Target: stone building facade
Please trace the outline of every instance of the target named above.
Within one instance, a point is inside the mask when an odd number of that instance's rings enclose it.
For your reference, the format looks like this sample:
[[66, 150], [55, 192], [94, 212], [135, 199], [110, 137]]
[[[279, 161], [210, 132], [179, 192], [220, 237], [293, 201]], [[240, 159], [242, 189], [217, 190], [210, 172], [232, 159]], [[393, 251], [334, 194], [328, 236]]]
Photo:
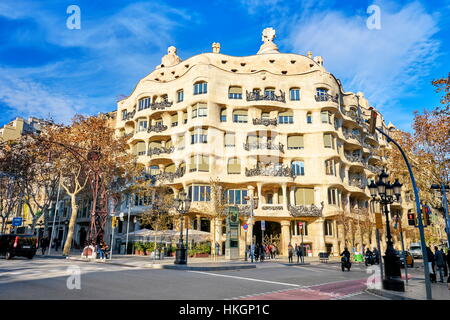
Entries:
[[[160, 182], [171, 186], [176, 194], [185, 190], [193, 201], [187, 223], [193, 228], [214, 232], [221, 243], [225, 240], [224, 221], [211, 221], [211, 216], [202, 210], [202, 202], [210, 201], [211, 180], [221, 181], [228, 204], [239, 206], [241, 214], [240, 222], [250, 224], [247, 234], [240, 227], [240, 251], [243, 256], [252, 234], [258, 243], [262, 240], [261, 220], [265, 225], [264, 236], [278, 243], [282, 254], [286, 255], [288, 244], [304, 243], [311, 255], [316, 256], [320, 252], [340, 253], [344, 246], [345, 225], [339, 223], [342, 213], [355, 216], [372, 212], [368, 183], [381, 169], [385, 160], [381, 151], [388, 143], [379, 133], [371, 134], [365, 121], [370, 115], [371, 106], [362, 93], [346, 92], [338, 79], [325, 69], [322, 57], [313, 57], [311, 51], [306, 55], [280, 53], [274, 41], [275, 31], [269, 28], [263, 31], [263, 43], [257, 55], [239, 57], [220, 54], [220, 44], [214, 43], [211, 53], [200, 54], [183, 61], [176, 54], [176, 48], [171, 47], [155, 70], [139, 81], [130, 96], [118, 102], [116, 128], [118, 134], [129, 135], [130, 151], [136, 154], [149, 173], [154, 174]], [[249, 203], [244, 200], [245, 196], [258, 196], [259, 206], [254, 210], [254, 219], [249, 218]], [[383, 116], [378, 115], [378, 126], [387, 129]], [[375, 246], [375, 238], [371, 236], [363, 242]], [[303, 222], [303, 229], [299, 229], [298, 222]]]

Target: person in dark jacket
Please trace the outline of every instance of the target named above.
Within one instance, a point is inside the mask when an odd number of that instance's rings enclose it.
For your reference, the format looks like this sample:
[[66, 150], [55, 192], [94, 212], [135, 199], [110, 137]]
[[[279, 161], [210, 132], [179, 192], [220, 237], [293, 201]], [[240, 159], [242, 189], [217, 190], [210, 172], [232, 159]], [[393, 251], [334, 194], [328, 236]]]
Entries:
[[444, 281], [444, 267], [446, 263], [446, 262], [444, 259], [444, 255], [442, 251], [436, 246], [435, 247], [435, 254], [434, 252], [435, 262], [436, 266], [439, 273], [440, 278], [440, 282], [443, 283]]
[[42, 255], [44, 255], [46, 251], [49, 246], [49, 241], [48, 237], [43, 237], [42, 239], [41, 237], [40, 244], [42, 252]]
[[288, 246], [288, 259], [289, 263], [292, 263], [293, 261], [293, 257], [294, 249], [291, 243], [289, 243]]
[[432, 251], [428, 245], [426, 248], [430, 274], [431, 282], [434, 283], [436, 282], [435, 263], [434, 255]]

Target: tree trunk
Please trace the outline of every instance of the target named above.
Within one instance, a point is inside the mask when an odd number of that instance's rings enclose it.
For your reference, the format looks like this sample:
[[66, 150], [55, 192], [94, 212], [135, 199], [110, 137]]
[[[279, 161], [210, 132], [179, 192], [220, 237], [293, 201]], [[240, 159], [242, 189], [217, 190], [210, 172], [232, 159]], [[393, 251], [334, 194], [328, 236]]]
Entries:
[[71, 208], [72, 208], [71, 212], [71, 216], [70, 218], [68, 231], [65, 244], [64, 246], [63, 255], [68, 256], [71, 248], [72, 243], [75, 224], [76, 223], [77, 213], [78, 207], [76, 203], [76, 196], [75, 194], [71, 194]]

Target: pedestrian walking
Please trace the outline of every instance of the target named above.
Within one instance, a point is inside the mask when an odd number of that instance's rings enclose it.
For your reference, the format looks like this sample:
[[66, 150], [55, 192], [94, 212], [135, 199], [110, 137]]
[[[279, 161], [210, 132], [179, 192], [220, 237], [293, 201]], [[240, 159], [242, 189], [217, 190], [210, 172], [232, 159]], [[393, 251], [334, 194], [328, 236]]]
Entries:
[[275, 259], [276, 258], [277, 248], [275, 244], [273, 244], [271, 249], [272, 259]]
[[265, 246], [265, 257], [268, 257], [266, 258], [271, 259], [271, 254], [270, 245], [271, 244]]
[[259, 244], [256, 244], [254, 253], [255, 261], [258, 261], [259, 256], [260, 248]]
[[218, 256], [220, 253], [219, 249], [220, 251], [220, 246], [218, 242], [216, 242], [215, 245], [215, 250], [216, 250], [215, 254]]
[[44, 255], [46, 251], [46, 250], [48, 247], [48, 238], [46, 237], [44, 237], [40, 239], [40, 246], [42, 253], [42, 255]]
[[260, 247], [260, 262], [264, 262], [265, 256], [265, 246], [263, 243]]
[[295, 245], [295, 250], [297, 258], [297, 263], [300, 263], [301, 249], [301, 247], [296, 244]]
[[305, 249], [303, 245], [301, 245], [300, 248], [300, 259], [302, 264], [304, 264]]
[[293, 253], [294, 249], [291, 243], [289, 243], [288, 248], [288, 255], [289, 263], [292, 263], [293, 261]]
[[55, 252], [57, 252], [60, 245], [60, 240], [57, 238], [54, 239]]
[[428, 260], [429, 267], [430, 273], [430, 279], [431, 283], [436, 283], [435, 263], [435, 258], [433, 253], [431, 249], [427, 246], [426, 248]]
[[437, 248], [439, 247], [435, 246], [435, 249], [434, 258], [437, 270], [439, 272], [440, 282], [443, 283], [444, 281], [444, 270], [445, 264], [444, 255], [442, 251]]

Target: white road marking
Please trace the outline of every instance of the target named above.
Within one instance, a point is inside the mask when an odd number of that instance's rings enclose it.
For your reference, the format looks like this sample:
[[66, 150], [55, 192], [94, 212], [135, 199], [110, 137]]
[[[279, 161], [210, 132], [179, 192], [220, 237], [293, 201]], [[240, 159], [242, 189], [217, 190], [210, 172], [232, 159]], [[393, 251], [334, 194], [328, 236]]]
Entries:
[[329, 270], [315, 270], [311, 268], [304, 267], [298, 266], [292, 266], [292, 267], [306, 270], [314, 272], [318, 272], [321, 273]]
[[234, 276], [229, 275], [225, 275], [213, 273], [198, 271], [186, 271], [189, 272], [203, 274], [214, 276], [231, 278], [243, 280], [251, 281], [268, 283], [281, 285], [297, 287], [303, 287], [303, 286], [295, 284], [279, 282], [273, 281], [265, 280], [250, 278]]

